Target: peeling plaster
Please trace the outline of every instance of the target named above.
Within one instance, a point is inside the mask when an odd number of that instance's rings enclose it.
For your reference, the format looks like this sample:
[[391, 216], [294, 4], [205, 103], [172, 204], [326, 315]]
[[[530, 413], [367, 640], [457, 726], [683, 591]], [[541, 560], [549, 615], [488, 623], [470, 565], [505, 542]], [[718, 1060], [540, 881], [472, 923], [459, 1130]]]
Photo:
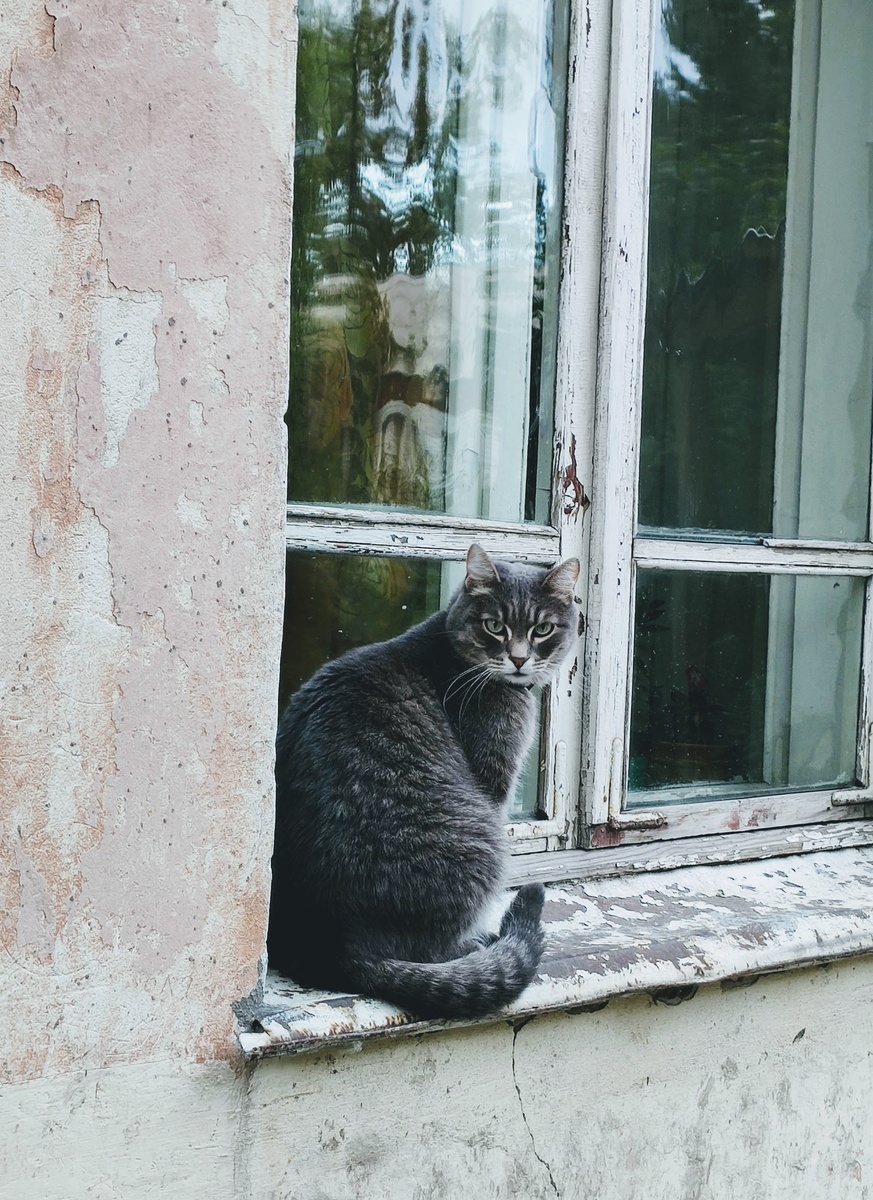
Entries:
[[116, 466], [119, 460], [119, 447], [134, 409], [146, 407], [159, 390], [155, 326], [161, 313], [162, 301], [160, 296], [153, 293], [134, 294], [122, 289], [112, 288], [109, 295], [98, 299], [95, 316], [96, 352], [98, 356], [105, 442], [100, 458], [102, 467]]
[[[136, 0], [110, 12], [100, 0], [51, 0], [0, 22], [0, 74], [11, 80], [0, 153], [0, 213], [10, 271], [0, 297], [7, 347], [0, 369], [0, 403], [14, 433], [0, 449], [0, 500], [8, 513], [0, 610], [8, 634], [0, 658], [0, 802], [5, 828], [20, 829], [15, 861], [5, 862], [9, 905], [0, 916], [2, 989], [16, 1015], [9, 1033], [21, 1050], [5, 1069], [25, 1075], [63, 1071], [75, 1060], [95, 1064], [149, 1057], [233, 1055], [231, 1001], [254, 986], [266, 923], [271, 807], [270, 781], [278, 663], [284, 506], [283, 400], [287, 393], [288, 261], [293, 47], [286, 33], [293, 14], [275, 0], [250, 0], [251, 35], [264, 77], [253, 81], [254, 59], [230, 72], [218, 56], [220, 5], [182, 0]], [[38, 1031], [25, 1015], [34, 972], [40, 973], [43, 1011]]]

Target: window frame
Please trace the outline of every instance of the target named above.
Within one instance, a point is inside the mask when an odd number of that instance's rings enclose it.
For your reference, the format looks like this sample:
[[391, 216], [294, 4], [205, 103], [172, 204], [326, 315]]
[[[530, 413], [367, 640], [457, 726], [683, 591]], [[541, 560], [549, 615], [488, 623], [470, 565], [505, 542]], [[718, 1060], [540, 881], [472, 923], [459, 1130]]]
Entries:
[[[394, 510], [291, 502], [286, 507], [285, 550], [393, 556], [444, 561], [462, 561], [472, 540], [480, 543], [488, 552], [547, 567], [569, 556], [585, 561], [588, 530], [584, 518], [589, 502], [583, 481], [591, 476], [578, 448], [593, 444], [593, 399], [596, 381], [600, 278], [601, 201], [603, 166], [603, 136], [608, 77], [608, 37], [592, 37], [588, 10], [576, 0], [570, 0], [567, 103], [558, 299], [551, 524], [514, 523]], [[505, 826], [515, 853], [553, 852], [580, 845], [579, 794], [583, 682], [581, 644], [578, 655], [563, 665], [558, 679], [545, 692], [544, 727], [540, 761], [545, 764], [539, 793], [547, 818], [512, 821]]]
[[[637, 505], [646, 291], [654, 35], [660, 9], [659, 0], [637, 0], [613, 5], [614, 84], [609, 114], [600, 363], [593, 477], [594, 498], [589, 574], [592, 581], [586, 661], [590, 700], [583, 737], [589, 772], [583, 783], [584, 845], [589, 848], [649, 843], [655, 856], [657, 842], [773, 828], [776, 841], [798, 827], [813, 826], [812, 842], [833, 822], [860, 821], [873, 815], [871, 748], [873, 737], [873, 540], [857, 543], [721, 535], [695, 536], [686, 531], [651, 530], [639, 527]], [[649, 807], [627, 807], [635, 591], [637, 572], [642, 569], [860, 576], [866, 580], [861, 654], [859, 719], [856, 768], [858, 786], [745, 794], [742, 798], [658, 804], [656, 791]], [[809, 71], [810, 40], [818, 38], [817, 0], [798, 0], [794, 69]]]
[[[637, 532], [637, 479], [645, 309], [653, 52], [659, 0], [570, 0], [570, 15], [555, 390], [552, 512], [549, 526], [385, 510], [289, 502], [286, 519], [286, 550], [460, 561], [474, 539], [491, 553], [545, 566], [574, 555], [583, 563], [577, 593], [587, 626], [584, 639], [546, 695], [541, 796], [547, 819], [515, 820], [506, 826], [515, 854], [525, 855], [521, 876], [567, 878], [577, 864], [613, 854], [623, 842], [631, 853], [624, 870], [797, 852], [800, 828], [803, 850], [835, 845], [834, 822], [851, 822], [837, 839], [841, 845], [873, 841], [873, 775], [873, 541], [855, 545], [782, 539], [687, 541]], [[860, 574], [867, 580], [863, 626], [858, 787], [627, 809], [626, 802], [636, 572], [653, 564], [664, 569]], [[750, 831], [744, 846], [735, 834]]]

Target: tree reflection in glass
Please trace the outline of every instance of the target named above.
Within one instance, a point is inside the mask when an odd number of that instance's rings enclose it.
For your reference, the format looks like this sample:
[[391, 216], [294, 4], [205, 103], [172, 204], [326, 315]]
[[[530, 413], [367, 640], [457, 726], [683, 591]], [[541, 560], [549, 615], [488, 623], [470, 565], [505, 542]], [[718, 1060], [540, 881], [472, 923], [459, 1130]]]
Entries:
[[654, 88], [640, 520], [647, 525], [752, 530], [769, 530], [771, 518], [788, 152], [794, 0], [776, 0], [766, 7], [746, 0], [663, 0], [657, 37]]
[[[648, 272], [638, 519], [648, 534], [687, 543], [701, 536], [737, 541], [761, 535], [852, 544], [868, 539], [873, 395], [873, 225], [870, 115], [873, 111], [873, 4], [840, 0], [660, 0], [654, 61]], [[638, 573], [631, 727], [630, 791], [669, 787], [691, 800], [718, 793], [832, 786], [855, 780], [863, 587], [857, 580], [822, 577], [675, 571]]]
[[505, 520], [549, 520], [560, 168], [565, 82], [566, 3], [523, 0], [301, 0], [295, 164], [289, 474], [289, 500], [396, 506]]
[[656, 32], [639, 516], [643, 526], [774, 534], [779, 537], [860, 540], [867, 537], [873, 385], [873, 221], [871, 214], [870, 114], [873, 109], [873, 7], [850, 0], [661, 0]]

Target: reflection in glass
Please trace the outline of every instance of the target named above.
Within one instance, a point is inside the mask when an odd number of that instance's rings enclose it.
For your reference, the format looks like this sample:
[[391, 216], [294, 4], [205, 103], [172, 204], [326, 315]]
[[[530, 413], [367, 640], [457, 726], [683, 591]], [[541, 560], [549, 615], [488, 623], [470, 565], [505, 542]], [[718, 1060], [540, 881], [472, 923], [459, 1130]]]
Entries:
[[651, 185], [639, 515], [644, 526], [774, 533], [780, 537], [862, 540], [867, 537], [873, 373], [873, 214], [870, 207], [870, 113], [873, 109], [873, 6], [850, 0], [823, 0], [795, 5], [794, 0], [660, 0], [653, 96]]
[[[392, 638], [444, 606], [463, 578], [464, 564], [411, 559], [288, 552], [286, 559], [286, 606], [280, 674], [280, 712], [294, 692], [326, 662], [355, 647]], [[538, 811], [539, 741], [536, 737], [508, 816], [513, 820], [535, 817]]]
[[630, 803], [653, 804], [653, 796], [640, 795], [646, 789], [680, 785], [721, 784], [729, 788], [689, 789], [677, 798], [692, 800], [706, 795], [755, 794], [768, 790], [848, 784], [855, 780], [864, 579], [850, 577], [800, 576], [641, 570], [637, 587], [631, 730]]
[[289, 500], [391, 505], [504, 520], [548, 520], [554, 374], [557, 247], [565, 76], [567, 2], [558, 0], [300, 0], [292, 286]]

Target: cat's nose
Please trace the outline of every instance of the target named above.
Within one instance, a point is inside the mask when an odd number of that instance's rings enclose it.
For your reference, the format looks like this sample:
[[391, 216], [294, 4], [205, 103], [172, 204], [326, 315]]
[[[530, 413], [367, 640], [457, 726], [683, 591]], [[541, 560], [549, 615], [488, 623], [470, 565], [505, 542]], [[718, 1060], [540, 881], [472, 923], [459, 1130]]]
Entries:
[[521, 669], [528, 659], [529, 656], [521, 657], [509, 656], [511, 661], [519, 671]]

